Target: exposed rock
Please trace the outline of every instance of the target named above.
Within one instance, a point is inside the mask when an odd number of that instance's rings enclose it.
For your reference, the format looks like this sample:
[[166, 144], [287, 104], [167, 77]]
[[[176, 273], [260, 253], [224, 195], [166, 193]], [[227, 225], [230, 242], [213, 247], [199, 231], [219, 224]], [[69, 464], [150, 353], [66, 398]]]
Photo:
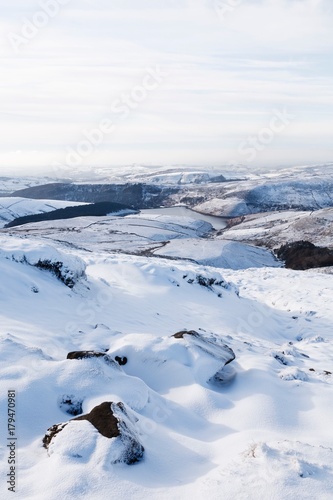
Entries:
[[229, 363], [235, 359], [235, 355], [233, 351], [230, 347], [223, 343], [222, 339], [216, 335], [199, 333], [193, 330], [189, 331], [185, 330], [177, 333], [173, 335], [174, 338], [179, 339], [184, 339], [184, 335], [189, 336], [189, 340], [194, 344], [202, 349], [209, 354], [219, 359], [223, 360], [225, 365]]
[[48, 449], [51, 442], [56, 435], [64, 429], [67, 424], [68, 423], [62, 423], [60, 424], [56, 424], [49, 428], [46, 433], [43, 439], [43, 444], [44, 448]]
[[68, 287], [73, 288], [76, 283], [81, 276], [85, 276], [83, 272], [80, 276], [74, 271], [65, 266], [63, 262], [59, 261], [53, 261], [46, 259], [40, 259], [34, 266], [40, 269], [49, 271], [53, 274]]
[[274, 358], [275, 359], [280, 363], [283, 365], [288, 366], [289, 364], [287, 360], [283, 355], [283, 354], [273, 352], [272, 354]]
[[229, 383], [235, 378], [236, 374], [236, 370], [229, 366], [225, 365], [209, 379], [208, 382], [215, 385], [225, 385]]
[[199, 333], [193, 330], [182, 330], [172, 336], [176, 339], [189, 340], [191, 347], [194, 346], [198, 347], [208, 354], [222, 362], [222, 367], [207, 380], [207, 382], [216, 385], [225, 384], [230, 381], [235, 377], [236, 373], [232, 368], [226, 366], [236, 358], [234, 352], [230, 347], [223, 343], [222, 339], [216, 335], [204, 333]]
[[115, 356], [115, 361], [121, 366], [123, 366], [127, 364], [128, 360], [126, 356], [122, 357], [118, 356]]
[[70, 360], [75, 360], [90, 359], [95, 358], [100, 359], [106, 363], [107, 364], [118, 370], [119, 370], [119, 364], [107, 354], [104, 352], [94, 351], [90, 350], [92, 351], [77, 351], [69, 352], [67, 355], [67, 359]]
[[63, 395], [59, 400], [59, 407], [65, 412], [70, 415], [74, 416], [81, 415], [83, 412], [82, 408], [83, 400], [74, 396], [75, 395]]
[[184, 335], [199, 335], [198, 333], [193, 330], [188, 331], [186, 330], [178, 332], [172, 336], [177, 339], [185, 338], [184, 337]]
[[68, 353], [67, 358], [68, 359], [81, 359], [97, 357], [104, 357], [107, 355], [103, 352], [91, 351], [75, 351]]
[[[142, 459], [145, 450], [139, 441], [135, 428], [136, 419], [129, 415], [123, 403], [104, 402], [96, 407], [89, 413], [68, 421], [70, 422], [55, 425], [49, 428], [43, 439], [43, 446], [48, 450], [49, 454], [56, 453], [74, 458], [82, 458], [82, 451], [89, 459], [89, 455], [92, 456], [99, 440], [107, 438], [109, 440], [109, 449], [105, 450], [105, 461], [112, 464], [119, 463], [133, 464]], [[99, 432], [95, 434], [89, 432], [90, 427], [83, 426], [83, 422], [88, 422]], [[86, 443], [82, 443], [82, 435], [86, 436], [86, 440], [89, 444], [88, 449], [84, 449]]]
[[187, 279], [185, 280], [190, 284], [196, 283], [204, 287], [211, 288], [213, 285], [222, 287], [227, 288], [227, 284], [226, 283], [223, 279], [219, 279], [212, 277], [206, 277], [199, 274], [194, 276], [192, 276], [187, 274], [183, 276], [183, 279]]
[[[114, 415], [111, 409], [112, 402], [105, 402], [100, 405], [96, 407], [88, 414], [77, 417], [72, 421], [88, 420], [104, 437], [109, 438], [120, 436], [120, 432], [118, 426], [118, 419]], [[123, 409], [122, 403], [119, 403], [116, 405]]]

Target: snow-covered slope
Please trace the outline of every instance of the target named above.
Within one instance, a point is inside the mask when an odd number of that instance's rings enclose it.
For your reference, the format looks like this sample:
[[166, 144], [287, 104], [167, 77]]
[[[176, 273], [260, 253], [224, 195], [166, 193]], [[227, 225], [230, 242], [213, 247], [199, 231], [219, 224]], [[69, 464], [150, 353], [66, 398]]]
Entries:
[[44, 184], [51, 181], [51, 177], [41, 176], [33, 176], [29, 177], [17, 176], [12, 177], [6, 176], [0, 176], [0, 196], [6, 196], [10, 195], [14, 191]]
[[281, 263], [274, 258], [273, 254], [263, 249], [248, 245], [230, 241], [216, 240], [203, 240], [193, 239], [176, 239], [169, 242], [162, 248], [154, 251], [154, 255], [167, 256], [176, 258], [189, 259], [201, 264], [220, 268], [241, 269], [245, 269], [253, 267], [280, 267]]
[[23, 198], [0, 197], [0, 228], [9, 222], [19, 217], [35, 214], [49, 212], [54, 210], [83, 204], [81, 203], [64, 201], [46, 200], [38, 200]]
[[[333, 414], [333, 393], [332, 374], [333, 344], [332, 279], [329, 275], [270, 268], [239, 270], [218, 269], [188, 262], [132, 255], [118, 255], [97, 250], [97, 242], [93, 252], [50, 240], [31, 235], [28, 225], [24, 232], [1, 232], [0, 239], [0, 321], [0, 404], [1, 422], [7, 421], [7, 392], [15, 389], [17, 399], [18, 497], [30, 500], [125, 498], [244, 499], [330, 499], [333, 486], [333, 441], [331, 429]], [[119, 436], [107, 438], [87, 420], [69, 422], [76, 415], [86, 415], [104, 403], [119, 423]], [[73, 289], [66, 286], [51, 270], [36, 268], [39, 253], [42, 259], [64, 260], [69, 271], [83, 270]], [[8, 472], [6, 437], [3, 430], [0, 440], [0, 474], [3, 479]], [[43, 437], [56, 424], [66, 424], [59, 427], [48, 449], [43, 446]], [[96, 356], [66, 356], [76, 351], [95, 351]], [[2, 498], [12, 498], [11, 494], [2, 483]], [[139, 462], [127, 466], [134, 451]]]
[[160, 256], [177, 259], [188, 259], [206, 265], [218, 267], [230, 267], [234, 269], [242, 269], [251, 267], [278, 266], [279, 264], [269, 251], [238, 243], [231, 243], [216, 239], [210, 223], [188, 217], [178, 217], [166, 215], [140, 214], [123, 217], [80, 217], [70, 220], [34, 223], [11, 229], [11, 235], [27, 235], [38, 238], [42, 236], [49, 241], [61, 241], [68, 247], [76, 248], [90, 252], [117, 252], [142, 255]]
[[[195, 204], [195, 208], [199, 212], [233, 217], [276, 210], [306, 210], [310, 211], [333, 206], [333, 178], [329, 176], [316, 179], [293, 180], [282, 178], [268, 181], [264, 179], [253, 181], [244, 181], [227, 183], [216, 188], [210, 187], [205, 193], [205, 201]], [[196, 193], [187, 193], [187, 197], [197, 197]]]
[[258, 245], [263, 245], [270, 248], [278, 247], [285, 243], [303, 240], [309, 241], [319, 246], [333, 247], [332, 229], [333, 225], [333, 208], [313, 211], [312, 212], [296, 211], [287, 211], [250, 215], [234, 221], [236, 224], [225, 230], [221, 236], [221, 238], [234, 241], [240, 241]]
[[[303, 211], [272, 212], [242, 217], [230, 223], [241, 223], [215, 232], [207, 221], [147, 213], [122, 217], [81, 217], [70, 220], [46, 221], [0, 231], [0, 420], [3, 424], [0, 439], [1, 498], [13, 498], [6, 482], [12, 443], [8, 430], [8, 394], [16, 394], [15, 432], [17, 496], [25, 500], [124, 499], [246, 500], [331, 499], [333, 488], [333, 439], [331, 429], [333, 414], [333, 285], [331, 271], [293, 271], [282, 268], [269, 251], [252, 245], [274, 246], [303, 238], [332, 248], [332, 208], [309, 211], [308, 204]], [[200, 198], [204, 186], [208, 210], [216, 213], [225, 188], [226, 199], [247, 200], [250, 192], [265, 203], [268, 196], [284, 203], [301, 172], [304, 189], [297, 203], [302, 203], [316, 184], [327, 202], [329, 197], [308, 169], [299, 170], [297, 176], [286, 171], [266, 173], [265, 183], [279, 188], [259, 190], [254, 175], [242, 183], [216, 184], [205, 181], [201, 170], [186, 172], [177, 180], [178, 170], [164, 169], [155, 181], [162, 185], [167, 174], [169, 185], [179, 183], [191, 200]], [[17, 202], [17, 210], [47, 210], [50, 202], [26, 200]], [[15, 205], [3, 198], [6, 217], [13, 216]]]

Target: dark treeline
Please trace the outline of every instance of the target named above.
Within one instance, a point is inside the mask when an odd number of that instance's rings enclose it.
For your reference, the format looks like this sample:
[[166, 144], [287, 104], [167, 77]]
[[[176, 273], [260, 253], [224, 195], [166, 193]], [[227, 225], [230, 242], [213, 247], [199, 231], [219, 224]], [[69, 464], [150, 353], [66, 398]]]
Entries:
[[29, 223], [65, 219], [69, 219], [77, 217], [90, 216], [106, 216], [106, 215], [124, 210], [133, 210], [122, 204], [110, 202], [100, 202], [98, 203], [69, 207], [62, 209], [58, 209], [50, 212], [25, 216], [17, 218], [10, 222], [4, 227], [9, 228]]

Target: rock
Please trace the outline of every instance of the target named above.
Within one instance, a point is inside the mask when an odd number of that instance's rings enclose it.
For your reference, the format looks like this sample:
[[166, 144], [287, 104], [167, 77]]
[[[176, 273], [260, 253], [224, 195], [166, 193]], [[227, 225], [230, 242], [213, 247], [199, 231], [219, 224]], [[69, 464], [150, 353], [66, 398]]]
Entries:
[[231, 382], [232, 382], [236, 375], [236, 371], [229, 365], [224, 365], [221, 369], [212, 376], [208, 381], [210, 384], [217, 385], [225, 385]]
[[68, 423], [64, 423], [60, 424], [56, 424], [49, 428], [43, 439], [43, 444], [44, 448], [48, 449], [51, 442], [56, 435], [64, 429], [67, 424]]
[[104, 357], [105, 355], [105, 353], [103, 352], [89, 351], [75, 351], [68, 353], [67, 358], [68, 359], [81, 359], [97, 357]]
[[74, 396], [75, 395], [63, 395], [59, 400], [58, 404], [61, 409], [68, 414], [75, 416], [82, 414], [83, 412], [82, 408], [83, 400]]
[[191, 331], [184, 330], [184, 331], [177, 332], [177, 333], [172, 336], [177, 339], [181, 339], [184, 338], [184, 335], [199, 335], [201, 334], [196, 334], [198, 333], [193, 330], [189, 330]]
[[118, 364], [108, 355], [104, 352], [92, 351], [75, 351], [68, 353], [67, 358], [67, 359], [72, 360], [78, 360], [96, 358], [103, 358], [103, 362], [104, 361], [108, 364], [118, 368], [119, 370]]
[[193, 330], [188, 331], [183, 329], [172, 336], [176, 339], [188, 340], [190, 347], [197, 347], [201, 349], [206, 353], [212, 356], [223, 364], [221, 368], [211, 376], [209, 376], [207, 382], [214, 385], [226, 384], [235, 378], [236, 372], [232, 368], [226, 367], [235, 359], [235, 355], [233, 351], [228, 345], [224, 344], [222, 339], [218, 336], [206, 333], [199, 333]]
[[283, 354], [273, 352], [272, 355], [277, 361], [283, 365], [288, 366], [289, 364], [287, 360], [283, 355]]
[[[108, 439], [108, 446], [102, 445], [105, 452], [105, 461], [110, 464], [123, 463], [130, 465], [142, 459], [144, 454], [144, 448], [139, 441], [135, 426], [137, 419], [129, 415], [123, 403], [104, 402], [97, 406], [89, 413], [73, 419], [68, 422], [55, 425], [49, 428], [43, 439], [43, 446], [47, 449], [49, 454], [56, 453], [63, 456], [69, 456], [73, 458], [80, 458], [84, 455], [86, 459], [92, 458], [100, 440]], [[98, 432], [93, 432], [93, 426]], [[87, 422], [92, 425], [87, 427]]]
[[[118, 420], [114, 415], [111, 409], [112, 402], [106, 402], [96, 407], [88, 414], [77, 417], [72, 421], [88, 420], [99, 432], [99, 433], [108, 438], [116, 437], [120, 435], [120, 432], [118, 428]], [[119, 407], [123, 403], [118, 403]]]
[[187, 337], [190, 342], [215, 357], [224, 361], [224, 365], [228, 364], [235, 359], [235, 355], [233, 351], [230, 347], [223, 343], [223, 341], [220, 337], [216, 335], [203, 333], [199, 333], [193, 330], [189, 331], [185, 330], [176, 333], [172, 336], [177, 339], [183, 339]]
[[85, 276], [84, 271], [79, 271], [70, 269], [67, 265], [60, 261], [53, 261], [49, 259], [39, 259], [35, 266], [40, 269], [49, 271], [57, 277], [63, 283], [70, 288], [73, 288], [77, 282], [80, 278]]
[[127, 357], [123, 356], [125, 357], [115, 356], [115, 361], [121, 366], [122, 366], [126, 365], [128, 361]]
[[196, 283], [202, 286], [207, 288], [212, 289], [213, 286], [217, 286], [222, 287], [227, 289], [228, 288], [228, 284], [219, 276], [211, 277], [213, 276], [204, 276], [200, 274], [195, 275], [194, 276], [192, 272], [187, 274], [183, 275], [183, 279], [184, 279], [190, 284]]

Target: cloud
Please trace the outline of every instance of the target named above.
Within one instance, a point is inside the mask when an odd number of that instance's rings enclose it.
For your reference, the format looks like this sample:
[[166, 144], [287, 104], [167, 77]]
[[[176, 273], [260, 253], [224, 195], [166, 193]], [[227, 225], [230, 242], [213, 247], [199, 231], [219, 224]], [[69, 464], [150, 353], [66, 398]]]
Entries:
[[[330, 0], [223, 0], [108, 0], [70, 0], [59, 8], [59, 12], [25, 44], [16, 52], [10, 41], [10, 33], [21, 35], [26, 22], [32, 22], [42, 5], [34, 0], [12, 0], [10, 4], [1, 7], [0, 38], [1, 78], [0, 89], [0, 130], [1, 136], [0, 169], [17, 168], [49, 167], [54, 161], [65, 161], [67, 147], [74, 147], [82, 139], [84, 130], [95, 127], [103, 119], [115, 120], [116, 130], [82, 163], [91, 164], [159, 163], [218, 164], [239, 160], [238, 144], [265, 126], [274, 109], [285, 107], [296, 116], [294, 124], [289, 128], [257, 158], [258, 163], [322, 161], [333, 156], [329, 119], [333, 108], [332, 70], [329, 64], [333, 41], [331, 30], [333, 11]], [[111, 111], [112, 103], [124, 94], [130, 94], [142, 81], [148, 69], [160, 65], [168, 75], [123, 121]], [[233, 7], [221, 18], [221, 9], [229, 2]], [[314, 159], [314, 145], [320, 140], [321, 147]]]

